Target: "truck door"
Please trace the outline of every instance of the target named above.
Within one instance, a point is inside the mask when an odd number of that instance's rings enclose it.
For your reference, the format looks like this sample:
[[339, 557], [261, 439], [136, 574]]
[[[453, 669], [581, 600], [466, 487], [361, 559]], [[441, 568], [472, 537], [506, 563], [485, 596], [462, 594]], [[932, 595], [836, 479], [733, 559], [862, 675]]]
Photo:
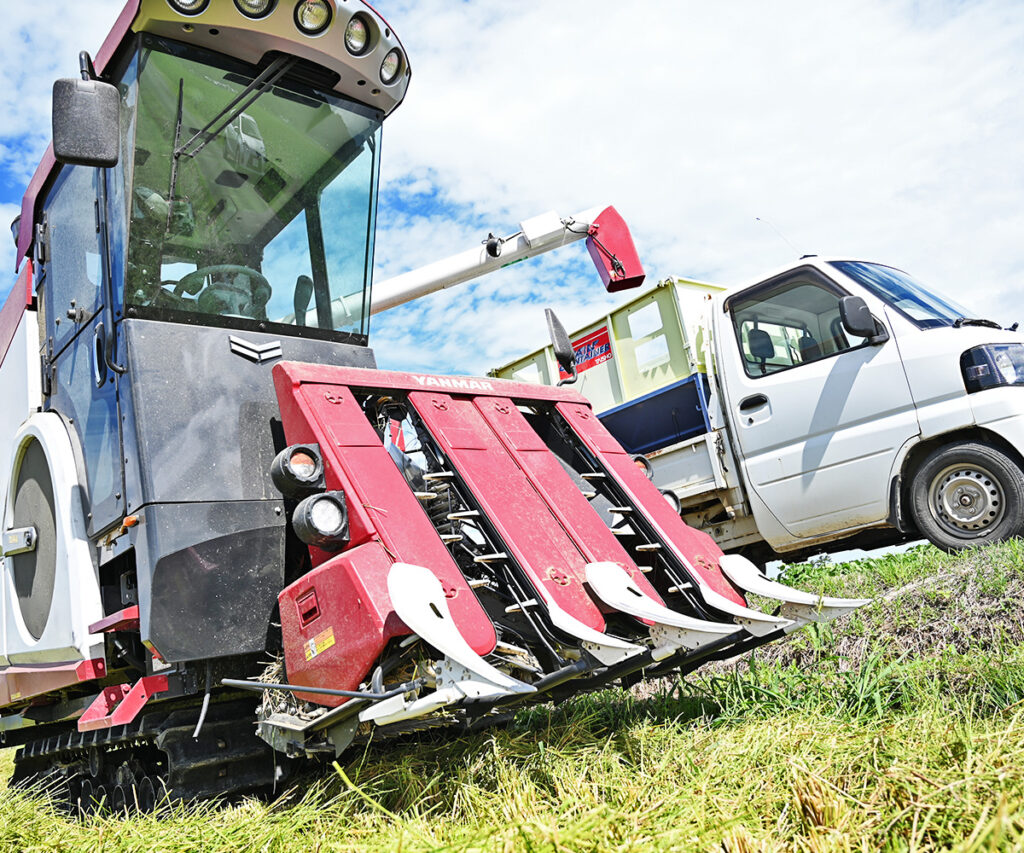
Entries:
[[46, 308], [46, 369], [49, 391], [46, 407], [61, 414], [70, 433], [77, 437], [86, 481], [85, 508], [90, 536], [98, 532], [122, 516], [124, 508], [116, 375], [106, 367], [103, 352], [105, 336], [115, 332], [103, 323], [104, 246], [99, 207], [99, 169], [81, 166], [64, 167], [45, 204], [46, 227], [44, 277], [40, 286]]
[[839, 313], [839, 298], [848, 294], [817, 269], [809, 265], [740, 292], [725, 301], [725, 315], [717, 317], [720, 366], [730, 420], [739, 447], [757, 521], [763, 535], [773, 546], [882, 521], [889, 515], [890, 474], [897, 449], [920, 431], [914, 405], [895, 339], [871, 346], [866, 339], [852, 337], [843, 329]]

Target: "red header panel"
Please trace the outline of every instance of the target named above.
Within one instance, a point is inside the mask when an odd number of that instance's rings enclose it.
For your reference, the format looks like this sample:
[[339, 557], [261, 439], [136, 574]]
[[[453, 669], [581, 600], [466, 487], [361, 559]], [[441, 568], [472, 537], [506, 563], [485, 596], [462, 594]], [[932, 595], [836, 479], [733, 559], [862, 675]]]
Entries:
[[671, 507], [652, 482], [648, 480], [625, 450], [621, 447], [589, 408], [570, 404], [558, 404], [557, 409], [580, 438], [599, 459], [606, 470], [626, 493], [631, 502], [642, 510], [654, 527], [665, 545], [675, 551], [678, 556], [696, 572], [700, 581], [735, 603], [745, 605], [745, 601], [722, 574], [718, 562], [723, 552], [709, 535], [688, 526]]
[[589, 406], [589, 401], [579, 393], [571, 389], [490, 378], [463, 376], [442, 376], [385, 371], [361, 368], [331, 366], [297, 362], [281, 362], [273, 371], [283, 373], [295, 384], [315, 383], [345, 385], [356, 388], [434, 392], [469, 395], [475, 397], [507, 397], [516, 400], [530, 400], [574, 403]]

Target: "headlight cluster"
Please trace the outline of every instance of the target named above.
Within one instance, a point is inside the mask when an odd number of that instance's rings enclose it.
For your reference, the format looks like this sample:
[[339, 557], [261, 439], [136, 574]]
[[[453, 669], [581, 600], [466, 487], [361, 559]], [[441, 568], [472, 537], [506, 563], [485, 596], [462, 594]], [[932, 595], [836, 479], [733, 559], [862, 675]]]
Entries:
[[960, 360], [961, 367], [967, 391], [971, 393], [994, 387], [1017, 385], [1024, 385], [1024, 344], [990, 344], [972, 348], [963, 353]]
[[[327, 31], [331, 24], [334, 14], [334, 7], [326, 0], [299, 0], [294, 7], [293, 18], [296, 26], [304, 35], [317, 36]], [[346, 48], [352, 56], [363, 56], [372, 50], [376, 40], [376, 28], [367, 15], [360, 11], [351, 17], [345, 27], [343, 39]], [[387, 87], [396, 83], [405, 71], [405, 58], [401, 50], [395, 46], [384, 57], [379, 69], [380, 82]], [[257, 20], [269, 16], [283, 0], [233, 0], [240, 13], [250, 19]], [[170, 7], [179, 14], [192, 17], [202, 14], [209, 7], [210, 0], [167, 0]]]
[[325, 491], [324, 468], [319, 446], [315, 444], [300, 444], [284, 448], [271, 465], [271, 478], [281, 494], [293, 499], [300, 499], [292, 514], [292, 526], [298, 538], [306, 544], [330, 551], [342, 550], [349, 543], [349, 527], [346, 498], [342, 491]]

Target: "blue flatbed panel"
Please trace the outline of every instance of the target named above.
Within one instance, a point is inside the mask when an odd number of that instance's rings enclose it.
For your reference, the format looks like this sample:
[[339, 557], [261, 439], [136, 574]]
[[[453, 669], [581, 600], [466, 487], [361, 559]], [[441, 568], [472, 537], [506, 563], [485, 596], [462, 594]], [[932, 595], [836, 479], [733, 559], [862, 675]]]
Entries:
[[707, 409], [708, 390], [706, 376], [702, 374], [695, 374], [682, 380], [599, 414], [599, 419], [625, 449], [631, 453], [647, 453], [710, 431]]

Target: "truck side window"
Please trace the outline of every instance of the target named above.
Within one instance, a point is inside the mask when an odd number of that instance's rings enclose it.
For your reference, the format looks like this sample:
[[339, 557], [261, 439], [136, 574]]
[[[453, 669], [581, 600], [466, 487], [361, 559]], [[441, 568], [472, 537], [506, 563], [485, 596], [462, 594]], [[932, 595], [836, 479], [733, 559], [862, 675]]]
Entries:
[[839, 312], [840, 292], [802, 275], [769, 288], [757, 287], [750, 296], [741, 296], [730, 301], [730, 312], [747, 376], [758, 377], [823, 359], [860, 346], [865, 343], [866, 338], [851, 338], [842, 327]]

